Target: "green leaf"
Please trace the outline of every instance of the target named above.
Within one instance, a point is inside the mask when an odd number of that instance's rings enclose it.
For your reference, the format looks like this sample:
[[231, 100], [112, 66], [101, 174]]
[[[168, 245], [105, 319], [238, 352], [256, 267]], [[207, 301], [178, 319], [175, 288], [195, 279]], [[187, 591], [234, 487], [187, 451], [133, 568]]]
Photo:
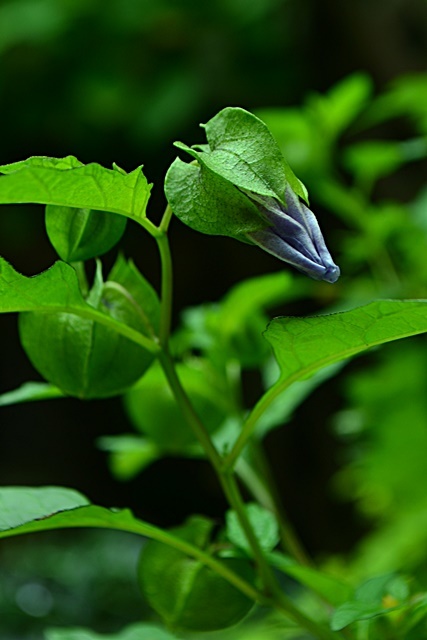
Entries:
[[48, 383], [40, 382], [26, 382], [18, 388], [0, 395], [0, 407], [23, 403], [25, 402], [58, 398], [64, 395], [60, 389]]
[[63, 262], [57, 262], [49, 269], [34, 277], [27, 277], [19, 274], [0, 256], [0, 313], [9, 312], [35, 311], [46, 313], [59, 313], [63, 312], [77, 315], [84, 318], [92, 319], [113, 329], [118, 333], [127, 337], [152, 352], [156, 352], [157, 348], [151, 340], [141, 333], [94, 308], [85, 301], [81, 294], [76, 273], [72, 267]]
[[67, 262], [84, 261], [102, 255], [111, 249], [121, 238], [125, 230], [127, 221], [125, 217], [107, 212], [87, 209], [80, 209], [51, 205], [47, 205], [45, 215], [46, 230], [50, 241], [60, 257]]
[[[193, 432], [184, 418], [167, 383], [162, 369], [156, 362], [139, 382], [130, 389], [124, 396], [125, 407], [128, 415], [135, 428], [151, 439], [161, 451], [175, 454], [187, 449], [188, 445], [193, 445], [197, 442]], [[214, 369], [200, 358], [176, 364], [177, 374], [196, 412], [210, 434], [219, 427], [231, 409], [232, 405], [227, 388]]]
[[146, 438], [139, 437], [132, 434], [124, 434], [120, 435], [99, 437], [97, 444], [100, 449], [109, 453], [109, 465], [112, 473], [118, 480], [127, 480], [131, 479], [151, 464], [162, 456], [162, 452], [154, 442]]
[[374, 141], [370, 140], [352, 145], [345, 149], [343, 160], [346, 168], [354, 174], [356, 180], [361, 181], [368, 181], [373, 183], [380, 178], [394, 172], [406, 161], [401, 151], [398, 143], [390, 141]]
[[[155, 541], [150, 541], [142, 550], [138, 566], [138, 579], [141, 590], [149, 604], [164, 620], [168, 626], [195, 631], [212, 631], [233, 625], [246, 615], [253, 605], [253, 601], [200, 562], [189, 558], [187, 554]], [[174, 536], [214, 554], [215, 545], [210, 541], [214, 522], [200, 516], [193, 516], [183, 525], [172, 530]], [[254, 577], [252, 565], [245, 559], [230, 558], [220, 560], [224, 567], [228, 567], [250, 583]]]
[[[87, 498], [75, 490], [56, 487], [33, 488], [27, 487], [5, 487], [0, 489], [0, 538], [6, 531], [6, 535], [12, 530], [28, 526], [28, 523], [35, 522], [36, 530], [39, 522], [58, 511], [64, 511], [73, 510], [79, 507], [86, 506], [90, 504]], [[42, 524], [40, 530], [44, 530]]]
[[[167, 532], [134, 517], [130, 510], [109, 509], [89, 504], [87, 498], [75, 491], [59, 487], [7, 487], [0, 490], [0, 539], [29, 533], [68, 528], [105, 528], [144, 536], [161, 543], [161, 547], [170, 547], [182, 556], [184, 564], [189, 562], [189, 558], [195, 558], [197, 566], [206, 566], [209, 570], [208, 575], [213, 575], [215, 580], [221, 584], [221, 591], [235, 594], [235, 601], [245, 601], [247, 610], [259, 596], [251, 585], [253, 578], [253, 567], [245, 561], [233, 562], [219, 560], [200, 547], [208, 543], [210, 529], [213, 524], [198, 526], [193, 529], [194, 536], [189, 540], [172, 532]], [[202, 517], [194, 517], [193, 521], [207, 521]], [[209, 597], [209, 587], [205, 596]], [[243, 565], [244, 571], [239, 570]]]
[[34, 156], [22, 161], [20, 161], [0, 166], [0, 173], [9, 174], [27, 168], [43, 168], [65, 170], [76, 168], [84, 166], [85, 165], [73, 156], [67, 156], [63, 158], [55, 158], [44, 156]]
[[35, 157], [24, 161], [0, 167], [0, 172], [6, 174], [0, 177], [0, 204], [23, 203], [36, 203], [84, 209], [93, 209], [117, 213], [140, 221], [145, 218], [145, 212], [151, 188], [139, 167], [127, 175], [115, 169], [107, 169], [96, 163], [83, 165], [72, 157], [62, 159]]
[[398, 608], [398, 607], [385, 608], [378, 605], [355, 601], [351, 602], [348, 602], [339, 607], [333, 614], [331, 622], [331, 628], [334, 632], [342, 629], [354, 622], [362, 620], [366, 620], [386, 614]]
[[0, 491], [0, 538], [5, 538], [30, 533], [67, 528], [83, 528], [88, 527], [113, 529], [131, 532], [167, 542], [173, 537], [157, 528], [134, 517], [129, 509], [117, 510], [91, 505], [88, 499], [78, 492], [67, 488], [57, 487], [2, 487]]
[[422, 300], [416, 301], [406, 300], [400, 301], [382, 300], [348, 311], [328, 315], [302, 318], [292, 317], [284, 317], [273, 319], [264, 335], [271, 345], [281, 370], [280, 378], [273, 388], [275, 395], [295, 381], [307, 378], [323, 367], [358, 354], [370, 348], [390, 341], [427, 332], [427, 301]]
[[337, 137], [340, 134], [347, 128], [366, 105], [369, 97], [372, 91], [372, 81], [366, 74], [360, 73], [355, 73], [345, 78], [334, 86], [326, 95], [314, 95], [309, 97], [307, 111], [312, 111], [327, 134], [333, 138]]
[[[406, 607], [409, 594], [408, 584], [404, 578], [393, 573], [388, 573], [383, 575], [373, 577], [361, 584], [356, 590], [353, 599], [343, 604], [336, 609], [332, 618], [331, 627], [334, 630], [339, 630], [352, 623], [359, 620], [364, 620], [388, 614], [391, 611]], [[387, 606], [387, 601], [383, 598], [388, 595], [393, 603], [393, 606]]]
[[87, 629], [79, 628], [56, 628], [48, 629], [45, 633], [45, 640], [177, 640], [177, 636], [173, 635], [168, 631], [152, 624], [138, 623], [127, 627], [119, 632], [111, 634], [99, 634]]
[[[254, 532], [262, 548], [266, 551], [271, 551], [278, 543], [280, 538], [278, 525], [274, 514], [255, 503], [251, 503], [246, 506], [247, 516]], [[229, 540], [237, 547], [242, 549], [251, 554], [251, 547], [241, 526], [236, 512], [229, 510], [226, 515], [226, 534]]]
[[294, 560], [279, 552], [271, 552], [266, 556], [271, 565], [280, 571], [296, 580], [301, 584], [318, 594], [328, 602], [334, 606], [338, 606], [349, 600], [353, 594], [353, 588], [344, 582], [332, 576], [314, 568], [300, 565]]

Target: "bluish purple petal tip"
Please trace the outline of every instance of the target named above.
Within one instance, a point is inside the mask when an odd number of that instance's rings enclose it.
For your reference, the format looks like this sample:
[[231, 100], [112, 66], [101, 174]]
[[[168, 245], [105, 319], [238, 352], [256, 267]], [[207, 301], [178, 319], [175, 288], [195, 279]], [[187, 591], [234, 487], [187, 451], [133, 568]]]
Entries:
[[271, 226], [255, 232], [248, 233], [248, 237], [262, 248], [314, 279], [334, 283], [339, 279], [340, 269], [334, 262], [327, 248], [316, 218], [311, 210], [305, 206], [288, 186], [286, 193], [286, 206], [274, 198], [260, 195], [245, 191], [245, 193], [258, 208], [263, 217], [269, 222]]

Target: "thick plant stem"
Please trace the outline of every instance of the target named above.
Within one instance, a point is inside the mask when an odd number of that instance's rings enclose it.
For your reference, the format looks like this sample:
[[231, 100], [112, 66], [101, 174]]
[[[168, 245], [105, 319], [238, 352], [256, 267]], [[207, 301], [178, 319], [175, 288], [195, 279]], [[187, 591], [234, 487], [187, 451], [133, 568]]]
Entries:
[[165, 210], [163, 215], [159, 226], [159, 230], [163, 233], [166, 234], [173, 214], [172, 210], [169, 204], [168, 204]]
[[172, 305], [173, 285], [172, 262], [168, 237], [165, 232], [160, 234], [155, 238], [158, 246], [162, 266], [161, 287], [161, 310], [159, 334], [160, 344], [165, 347], [168, 342], [171, 326]]
[[279, 394], [288, 386], [293, 382], [293, 380], [289, 380], [287, 385], [275, 385], [268, 390], [261, 398], [249, 414], [244, 422], [240, 433], [230, 452], [224, 461], [224, 469], [232, 469], [243, 450], [250, 440], [253, 434], [259, 419]]
[[159, 360], [177, 403], [187, 421], [204, 450], [207, 456], [217, 473], [220, 473], [221, 465], [221, 458], [213, 444], [209, 435], [206, 429], [196, 413], [177, 375], [174, 364], [171, 357], [165, 347], [158, 355]]

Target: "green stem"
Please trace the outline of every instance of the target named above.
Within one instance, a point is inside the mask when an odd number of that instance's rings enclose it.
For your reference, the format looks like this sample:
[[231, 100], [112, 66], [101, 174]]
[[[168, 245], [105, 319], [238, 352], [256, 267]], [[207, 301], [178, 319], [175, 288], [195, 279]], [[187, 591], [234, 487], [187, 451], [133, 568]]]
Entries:
[[172, 263], [171, 255], [168, 237], [165, 232], [155, 237], [158, 247], [162, 266], [161, 287], [161, 309], [159, 334], [160, 344], [165, 347], [168, 343], [171, 326], [172, 306], [173, 286]]
[[202, 446], [207, 456], [217, 473], [221, 474], [222, 459], [213, 444], [208, 432], [196, 413], [179, 379], [173, 362], [171, 357], [164, 347], [158, 355], [159, 360], [176, 400], [187, 422], [192, 429], [196, 437]]
[[276, 397], [282, 393], [284, 389], [292, 383], [293, 379], [291, 378], [286, 385], [279, 385], [277, 384], [270, 388], [261, 398], [249, 414], [244, 423], [241, 431], [229, 454], [225, 459], [223, 464], [223, 468], [228, 470], [234, 468], [237, 460], [248, 443], [252, 436], [258, 421], [262, 415], [276, 398]]
[[216, 472], [230, 506], [236, 513], [242, 528], [246, 536], [257, 564], [264, 588], [264, 593], [260, 595], [272, 606], [277, 608], [308, 630], [314, 633], [315, 637], [321, 640], [331, 640], [337, 636], [308, 618], [300, 611], [282, 593], [280, 587], [272, 570], [265, 558], [264, 553], [249, 521], [244, 503], [231, 465], [225, 470], [222, 459], [212, 441], [208, 432], [195, 411], [178, 377], [174, 363], [169, 353], [168, 348], [172, 302], [172, 265], [167, 230], [173, 212], [168, 205], [155, 237], [159, 249], [162, 267], [162, 279], [160, 337], [161, 350], [158, 355], [159, 360], [177, 403]]
[[172, 209], [171, 208], [168, 203], [159, 226], [159, 230], [163, 233], [167, 233], [168, 229], [173, 213]]
[[86, 298], [88, 294], [89, 290], [89, 286], [85, 269], [84, 261], [71, 262], [71, 266], [75, 269], [77, 276], [81, 292], [83, 297]]
[[301, 564], [307, 566], [313, 566], [311, 559], [303, 547], [286, 515], [285, 510], [269, 465], [266, 459], [264, 451], [261, 443], [252, 439], [251, 444], [251, 453], [268, 489], [273, 505], [273, 509], [279, 524], [282, 543], [285, 549]]

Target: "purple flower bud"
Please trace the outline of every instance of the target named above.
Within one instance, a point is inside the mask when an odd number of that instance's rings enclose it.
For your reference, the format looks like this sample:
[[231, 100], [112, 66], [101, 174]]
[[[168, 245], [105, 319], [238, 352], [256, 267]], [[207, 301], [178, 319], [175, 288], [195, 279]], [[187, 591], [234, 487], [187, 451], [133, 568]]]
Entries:
[[340, 275], [340, 269], [333, 261], [326, 245], [315, 216], [298, 198], [288, 185], [285, 195], [286, 206], [273, 197], [260, 195], [244, 190], [245, 195], [251, 199], [271, 226], [264, 229], [248, 233], [248, 238], [265, 250], [280, 259], [292, 265], [300, 271], [314, 279], [333, 283], [337, 281]]

